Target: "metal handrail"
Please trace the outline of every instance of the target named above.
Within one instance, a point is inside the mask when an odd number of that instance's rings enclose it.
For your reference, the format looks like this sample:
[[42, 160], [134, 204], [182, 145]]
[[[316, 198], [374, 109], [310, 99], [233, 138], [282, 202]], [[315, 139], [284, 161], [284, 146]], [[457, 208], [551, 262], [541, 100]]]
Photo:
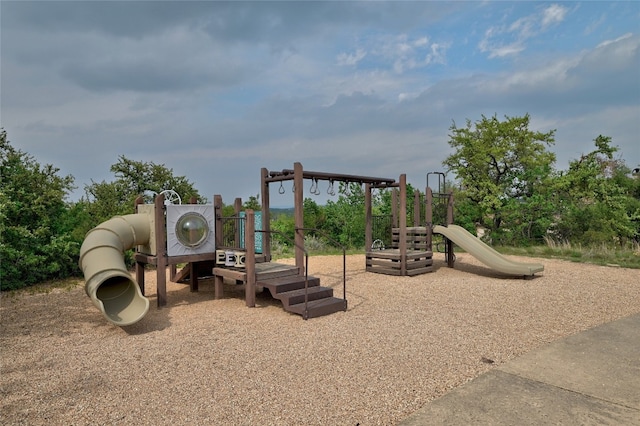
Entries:
[[301, 231], [313, 231], [320, 234], [327, 239], [342, 249], [343, 261], [343, 300], [347, 301], [346, 300], [346, 247], [342, 244], [328, 235], [323, 231], [318, 229], [312, 228], [296, 228], [296, 232]]
[[281, 236], [285, 239], [290, 242], [296, 247], [300, 248], [304, 252], [305, 258], [305, 306], [303, 318], [308, 320], [308, 253], [304, 246], [300, 247], [295, 241], [290, 239], [287, 235], [280, 231], [270, 230], [269, 231], [263, 230], [255, 230], [255, 232], [273, 234], [277, 234]]

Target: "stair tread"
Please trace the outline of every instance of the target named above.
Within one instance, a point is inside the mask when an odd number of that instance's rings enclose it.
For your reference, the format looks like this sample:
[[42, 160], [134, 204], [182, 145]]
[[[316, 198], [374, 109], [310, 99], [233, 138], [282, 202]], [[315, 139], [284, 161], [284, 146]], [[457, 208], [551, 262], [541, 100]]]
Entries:
[[[257, 280], [258, 283], [262, 285], [268, 285], [266, 284], [272, 285], [287, 284], [295, 282], [304, 282], [305, 277], [300, 275], [292, 275], [288, 276], [280, 277], [261, 279]], [[315, 280], [319, 280], [317, 277], [307, 276], [309, 281]]]
[[[308, 318], [312, 318], [322, 316], [341, 311], [346, 311], [346, 302], [343, 298], [330, 297], [307, 302], [307, 306]], [[286, 310], [304, 316], [305, 312], [305, 302], [292, 305], [287, 307]]]
[[313, 287], [309, 287], [306, 292], [304, 288], [276, 294], [274, 298], [281, 300], [285, 309], [289, 306], [304, 302], [305, 296], [306, 295], [309, 302], [321, 299], [330, 298], [333, 296], [333, 289], [329, 287], [315, 286]]
[[301, 315], [306, 319], [327, 315], [337, 312], [347, 310], [347, 301], [341, 298], [337, 298], [333, 296], [333, 288], [320, 286], [320, 278], [309, 276], [307, 278], [307, 299], [306, 310], [304, 301], [305, 295], [305, 276], [297, 274], [282, 276], [264, 277], [256, 279], [256, 285], [266, 288], [269, 290], [273, 298], [281, 301], [285, 310], [289, 312]]
[[[333, 289], [329, 287], [317, 286], [311, 286], [307, 289], [309, 294], [316, 293], [321, 293], [329, 290], [333, 293]], [[301, 295], [305, 295], [305, 288], [293, 290], [287, 292], [279, 293], [278, 296], [288, 297]]]
[[[293, 277], [287, 277], [264, 280], [259, 280], [256, 285], [268, 288], [274, 297], [279, 294], [300, 289], [304, 289], [305, 285], [305, 278], [302, 276], [297, 276]], [[308, 288], [319, 286], [320, 282], [319, 278], [312, 277], [308, 277]]]

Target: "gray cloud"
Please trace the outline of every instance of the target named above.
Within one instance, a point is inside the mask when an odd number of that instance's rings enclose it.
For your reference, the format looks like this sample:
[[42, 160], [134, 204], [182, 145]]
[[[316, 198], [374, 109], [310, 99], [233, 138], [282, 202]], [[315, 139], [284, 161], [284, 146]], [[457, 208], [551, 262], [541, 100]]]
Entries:
[[[130, 158], [164, 164], [192, 180], [206, 197], [220, 192], [228, 201], [258, 193], [260, 168], [291, 168], [293, 161], [301, 161], [307, 169], [390, 177], [407, 172], [410, 181], [421, 188], [426, 171], [440, 170], [449, 151], [447, 132], [453, 120], [463, 126], [465, 119], [478, 120], [481, 115], [514, 116], [530, 113], [536, 130], [557, 129], [558, 167], [594, 148], [592, 141], [599, 134], [611, 136], [631, 165], [640, 162], [638, 80], [640, 38], [637, 34], [598, 41], [578, 52], [530, 55], [492, 69], [474, 65], [484, 55], [478, 50], [466, 50], [460, 58], [461, 46], [475, 46], [483, 35], [473, 19], [474, 30], [454, 35], [431, 33], [435, 25], [446, 29], [492, 4], [453, 2], [44, 2], [2, 2], [2, 123], [17, 146], [75, 176], [78, 186], [112, 177], [108, 168], [122, 154]], [[547, 17], [556, 26], [570, 18], [557, 10]]]

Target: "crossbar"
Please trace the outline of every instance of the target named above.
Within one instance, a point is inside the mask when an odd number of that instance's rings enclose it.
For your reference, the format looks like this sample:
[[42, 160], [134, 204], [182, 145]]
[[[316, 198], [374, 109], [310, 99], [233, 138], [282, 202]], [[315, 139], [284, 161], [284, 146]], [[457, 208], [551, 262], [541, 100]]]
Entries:
[[[356, 175], [321, 172], [303, 170], [303, 178], [307, 179], [348, 182], [370, 184], [376, 187], [386, 187], [397, 186], [395, 179], [387, 178], [362, 176]], [[265, 182], [274, 182], [294, 179], [294, 169], [284, 169], [281, 171], [270, 171], [269, 176], [265, 178]]]

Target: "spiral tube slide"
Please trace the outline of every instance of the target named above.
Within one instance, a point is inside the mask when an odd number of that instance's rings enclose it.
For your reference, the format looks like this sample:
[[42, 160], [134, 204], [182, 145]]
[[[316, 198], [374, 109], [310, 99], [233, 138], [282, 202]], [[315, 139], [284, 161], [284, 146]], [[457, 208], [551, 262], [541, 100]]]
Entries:
[[85, 280], [85, 291], [97, 308], [101, 311], [108, 321], [118, 326], [126, 326], [137, 322], [145, 316], [149, 308], [149, 300], [143, 296], [139, 286], [132, 277], [124, 264], [124, 252], [138, 245], [143, 245], [149, 242], [151, 231], [151, 225], [148, 215], [139, 213], [122, 216], [117, 216], [102, 223], [88, 232], [81, 247], [80, 252], [79, 264], [84, 274]]

